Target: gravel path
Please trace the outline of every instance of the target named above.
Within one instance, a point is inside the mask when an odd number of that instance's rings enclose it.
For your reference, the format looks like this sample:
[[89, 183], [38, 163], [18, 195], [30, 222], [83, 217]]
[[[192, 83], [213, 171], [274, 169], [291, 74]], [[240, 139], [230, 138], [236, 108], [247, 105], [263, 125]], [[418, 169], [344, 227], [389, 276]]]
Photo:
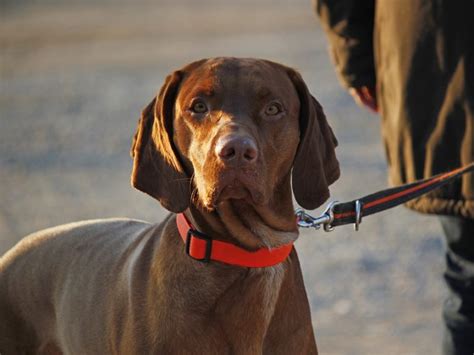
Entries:
[[[310, 0], [176, 1], [47, 1], [40, 6], [40, 1], [4, 2], [0, 17], [0, 255], [24, 235], [39, 229], [76, 220], [101, 217], [126, 216], [159, 222], [166, 213], [155, 201], [130, 187], [129, 178], [131, 163], [128, 152], [140, 111], [148, 103], [170, 71], [192, 60], [213, 56], [242, 56], [267, 58], [298, 68], [314, 94], [323, 105], [340, 143], [337, 153], [342, 167], [342, 177], [332, 188], [333, 199], [347, 200], [386, 186], [386, 170], [378, 117], [358, 109], [337, 82], [327, 55], [325, 40], [311, 9]], [[320, 354], [438, 354], [441, 331], [443, 248], [439, 226], [435, 218], [419, 215], [399, 207], [393, 211], [365, 219], [358, 234], [349, 227], [341, 227], [329, 235], [321, 231], [303, 231], [297, 243], [311, 305]]]

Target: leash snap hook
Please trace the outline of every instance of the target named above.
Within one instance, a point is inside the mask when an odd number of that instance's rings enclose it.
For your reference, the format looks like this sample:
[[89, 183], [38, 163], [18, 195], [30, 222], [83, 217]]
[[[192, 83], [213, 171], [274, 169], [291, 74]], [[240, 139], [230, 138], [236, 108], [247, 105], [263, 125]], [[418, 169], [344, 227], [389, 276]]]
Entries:
[[302, 208], [298, 208], [297, 210], [296, 208], [295, 214], [297, 218], [297, 223], [298, 227], [305, 228], [310, 228], [312, 227], [319, 231], [320, 227], [320, 224], [318, 220], [318, 218], [315, 218], [310, 215], [304, 210]]
[[298, 226], [304, 228], [308, 228], [312, 227], [318, 230], [323, 225], [324, 231], [328, 232], [333, 231], [335, 227], [330, 225], [334, 220], [334, 206], [338, 204], [338, 201], [331, 201], [328, 205], [323, 213], [318, 217], [314, 217], [308, 214], [302, 209], [300, 208], [295, 211]]

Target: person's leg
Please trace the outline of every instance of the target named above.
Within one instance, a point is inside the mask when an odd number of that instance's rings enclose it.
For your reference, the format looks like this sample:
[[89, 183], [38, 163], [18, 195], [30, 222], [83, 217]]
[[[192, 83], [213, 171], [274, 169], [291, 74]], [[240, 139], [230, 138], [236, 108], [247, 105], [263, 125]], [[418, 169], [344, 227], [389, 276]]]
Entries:
[[443, 311], [444, 327], [445, 325], [443, 340], [443, 354], [448, 355], [455, 355], [474, 354], [474, 220], [466, 219], [459, 217], [439, 216], [446, 238], [446, 269], [444, 277], [448, 288], [448, 295], [444, 303]]

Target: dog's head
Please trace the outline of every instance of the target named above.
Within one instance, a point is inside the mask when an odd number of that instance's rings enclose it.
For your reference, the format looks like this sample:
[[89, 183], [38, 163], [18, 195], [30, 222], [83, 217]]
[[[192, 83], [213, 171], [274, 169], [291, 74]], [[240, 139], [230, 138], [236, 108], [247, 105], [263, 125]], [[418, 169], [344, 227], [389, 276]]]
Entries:
[[319, 103], [312, 97], [300, 75], [292, 69], [269, 61], [253, 59], [215, 58], [192, 63], [168, 76], [158, 95], [143, 111], [132, 147], [134, 162], [132, 177], [133, 186], [159, 200], [164, 207], [173, 212], [182, 212], [192, 203], [210, 211], [221, 203], [228, 200], [243, 201], [255, 206], [272, 203], [276, 192], [289, 185], [291, 175], [293, 189], [297, 202], [305, 208], [314, 209], [323, 203], [329, 196], [328, 186], [339, 177], [339, 169], [334, 150], [337, 143]]

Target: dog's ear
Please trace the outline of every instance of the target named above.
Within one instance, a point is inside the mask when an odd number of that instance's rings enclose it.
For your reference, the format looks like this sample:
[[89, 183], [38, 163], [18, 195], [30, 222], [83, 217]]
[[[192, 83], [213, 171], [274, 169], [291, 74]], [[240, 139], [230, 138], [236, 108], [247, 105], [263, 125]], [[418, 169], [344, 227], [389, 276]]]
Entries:
[[173, 121], [175, 100], [182, 77], [181, 72], [177, 71], [168, 76], [157, 97], [143, 110], [132, 145], [131, 154], [134, 160], [131, 178], [132, 186], [159, 200], [163, 207], [173, 212], [182, 212], [188, 207], [190, 199], [190, 180], [183, 168], [173, 142]]
[[298, 204], [307, 209], [315, 209], [325, 202], [329, 197], [329, 191], [328, 186], [338, 179], [340, 174], [339, 165], [335, 153], [335, 148], [337, 145], [337, 141], [327, 121], [322, 108], [318, 101], [311, 95], [306, 85], [300, 75], [295, 70], [290, 70], [289, 74], [298, 94], [300, 102], [299, 124], [300, 126], [300, 140], [293, 166], [292, 175], [292, 185], [294, 194]]

